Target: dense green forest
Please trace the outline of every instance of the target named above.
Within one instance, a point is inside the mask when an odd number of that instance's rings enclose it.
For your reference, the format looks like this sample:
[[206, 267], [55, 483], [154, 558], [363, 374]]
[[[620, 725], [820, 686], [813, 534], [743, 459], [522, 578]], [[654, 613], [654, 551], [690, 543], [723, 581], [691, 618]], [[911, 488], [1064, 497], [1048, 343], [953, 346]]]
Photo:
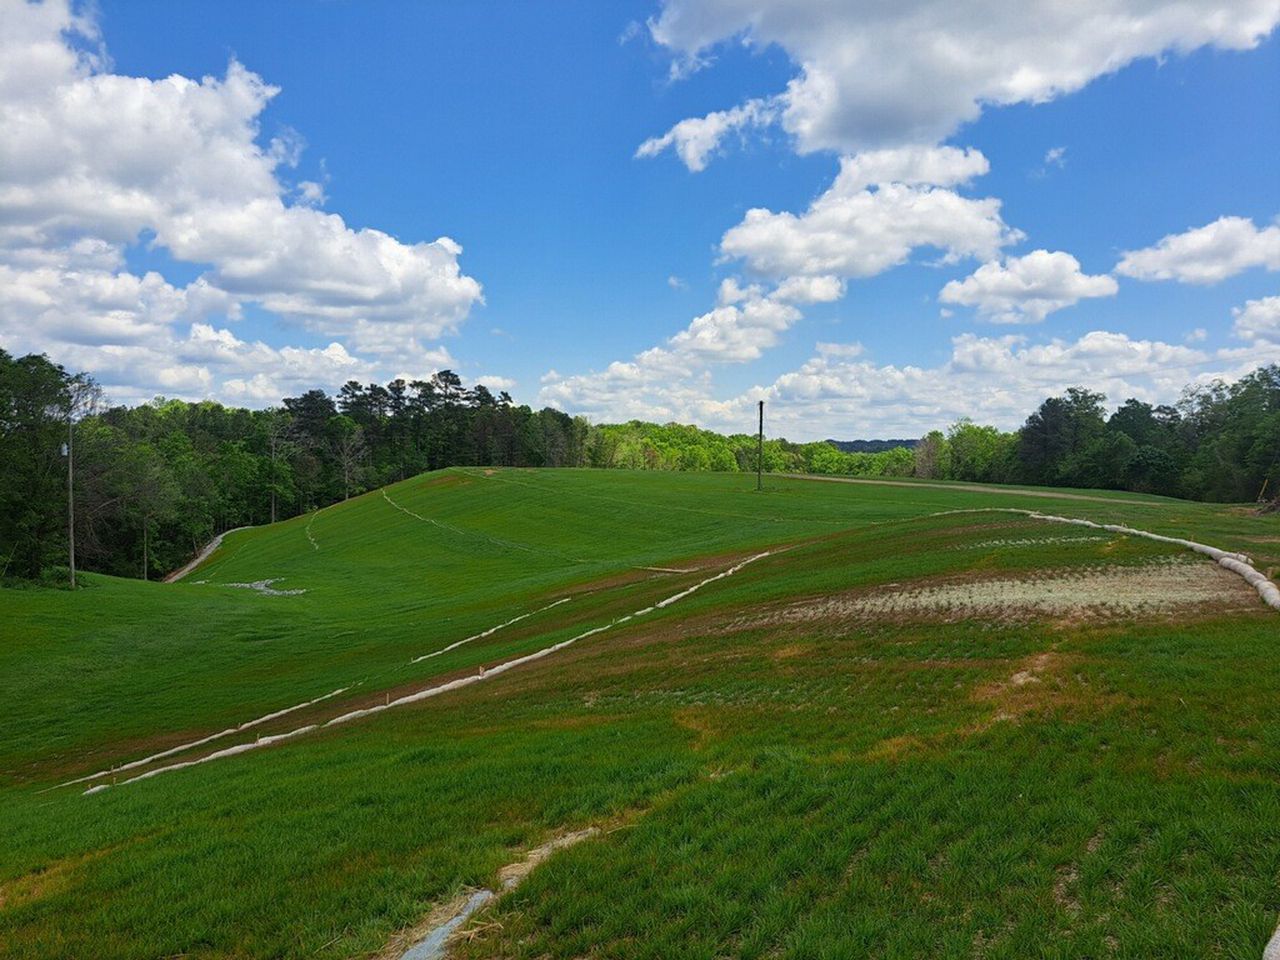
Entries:
[[[334, 398], [317, 388], [261, 411], [162, 399], [136, 407], [106, 406], [91, 376], [70, 373], [44, 356], [13, 357], [0, 349], [0, 578], [36, 579], [58, 575], [68, 560], [68, 458], [72, 461], [76, 554], [83, 567], [126, 576], [153, 577], [180, 565], [214, 534], [234, 527], [288, 518], [419, 472], [454, 465], [553, 466], [671, 470], [756, 470], [757, 438], [746, 433], [727, 436], [689, 426], [639, 422], [597, 425], [550, 408], [536, 411], [479, 385], [469, 388], [447, 369], [424, 381], [344, 385]], [[1045, 400], [1014, 433], [962, 420], [915, 443], [874, 452], [844, 452], [828, 441], [800, 444], [772, 438], [763, 445], [765, 471], [1110, 488], [1216, 501], [1245, 502], [1275, 497], [1280, 485], [1280, 366], [1272, 364], [1236, 381], [1189, 388], [1176, 406], [1153, 406], [1130, 398], [1108, 416], [1104, 396], [1077, 387]]]

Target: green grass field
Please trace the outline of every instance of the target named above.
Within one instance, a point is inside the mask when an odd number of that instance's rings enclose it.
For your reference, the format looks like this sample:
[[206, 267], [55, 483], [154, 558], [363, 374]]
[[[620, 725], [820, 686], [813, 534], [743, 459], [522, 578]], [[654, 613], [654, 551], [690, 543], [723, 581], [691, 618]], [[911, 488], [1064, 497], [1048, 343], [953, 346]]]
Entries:
[[[499, 870], [554, 835], [597, 825], [598, 835], [556, 854], [474, 921], [452, 957], [791, 958], [1259, 957], [1280, 916], [1280, 616], [1210, 560], [1166, 544], [978, 509], [1017, 508], [1131, 526], [1248, 553], [1273, 579], [1280, 564], [1280, 519], [1237, 508], [1098, 492], [818, 482], [715, 474], [455, 469], [422, 476], [304, 517], [231, 535], [209, 561], [175, 585], [86, 576], [84, 590], [0, 590], [0, 957], [372, 957], [462, 889], [496, 886]], [[240, 754], [124, 784], [133, 775], [300, 728], [493, 667], [649, 608], [767, 550], [734, 574], [525, 665], [438, 696]], [[1086, 591], [1162, 590], [1160, 603], [1129, 608], [984, 606], [990, 593]], [[57, 787], [342, 689], [342, 694], [129, 771]], [[437, 656], [417, 659], [518, 617], [524, 618]], [[228, 586], [271, 579], [284, 596]]]

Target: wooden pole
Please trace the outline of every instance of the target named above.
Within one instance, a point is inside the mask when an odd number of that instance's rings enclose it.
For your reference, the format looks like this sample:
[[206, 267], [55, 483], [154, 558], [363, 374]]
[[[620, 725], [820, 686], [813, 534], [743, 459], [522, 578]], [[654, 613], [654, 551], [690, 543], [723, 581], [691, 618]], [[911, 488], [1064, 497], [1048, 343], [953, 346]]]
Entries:
[[73, 590], [76, 586], [75, 542], [73, 467], [73, 409], [68, 410], [68, 434], [67, 451], [68, 473], [67, 477], [68, 507], [69, 563], [70, 571], [70, 585]]
[[757, 491], [763, 490], [762, 476], [763, 468], [763, 423], [764, 401], [760, 399], [759, 404], [759, 421], [758, 444], [757, 477]]

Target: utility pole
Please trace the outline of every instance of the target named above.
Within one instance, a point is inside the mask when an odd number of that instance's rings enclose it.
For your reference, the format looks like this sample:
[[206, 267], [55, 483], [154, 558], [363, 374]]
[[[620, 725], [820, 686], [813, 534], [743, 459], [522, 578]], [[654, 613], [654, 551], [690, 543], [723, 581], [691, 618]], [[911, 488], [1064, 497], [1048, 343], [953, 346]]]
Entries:
[[762, 492], [763, 486], [762, 480], [763, 464], [763, 426], [764, 400], [759, 400], [759, 421], [758, 444], [757, 473], [757, 490]]
[[73, 418], [74, 410], [73, 405], [69, 405], [68, 418], [67, 461], [68, 465], [67, 484], [70, 585], [73, 590], [76, 586], [74, 500], [73, 471]]

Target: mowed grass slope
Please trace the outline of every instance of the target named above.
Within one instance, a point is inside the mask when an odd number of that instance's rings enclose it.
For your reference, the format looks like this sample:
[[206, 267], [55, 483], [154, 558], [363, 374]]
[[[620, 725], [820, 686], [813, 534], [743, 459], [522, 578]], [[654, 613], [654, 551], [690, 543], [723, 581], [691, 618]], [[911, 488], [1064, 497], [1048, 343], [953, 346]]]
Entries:
[[[857, 612], [865, 597], [907, 586], [1050, 577], [1061, 571], [1144, 569], [1184, 558], [1211, 577], [1218, 568], [1164, 545], [1004, 515], [936, 512], [1009, 506], [1130, 525], [1252, 553], [1262, 569], [1280, 559], [1280, 522], [1235, 509], [1103, 494], [1059, 500], [1001, 491], [861, 486], [772, 479], [762, 495], [743, 476], [455, 470], [418, 478], [307, 518], [237, 534], [185, 583], [150, 586], [94, 576], [84, 591], [4, 591], [0, 666], [0, 956], [368, 956], [465, 885], [493, 885], [496, 870], [551, 834], [596, 823], [609, 832], [554, 857], [496, 908], [500, 924], [457, 951], [473, 956], [1258, 956], [1280, 911], [1280, 724], [1273, 718], [1280, 619], [1231, 586], [1222, 604], [1100, 615]], [[541, 648], [668, 597], [749, 555], [786, 547], [668, 607], [475, 686], [273, 747], [93, 794], [48, 786], [345, 687], [349, 693], [220, 743], [244, 742]], [[409, 660], [567, 596], [568, 602], [417, 665]], [[829, 597], [852, 597], [849, 615], [792, 617]], [[224, 584], [270, 579], [305, 594], [272, 597]]]

